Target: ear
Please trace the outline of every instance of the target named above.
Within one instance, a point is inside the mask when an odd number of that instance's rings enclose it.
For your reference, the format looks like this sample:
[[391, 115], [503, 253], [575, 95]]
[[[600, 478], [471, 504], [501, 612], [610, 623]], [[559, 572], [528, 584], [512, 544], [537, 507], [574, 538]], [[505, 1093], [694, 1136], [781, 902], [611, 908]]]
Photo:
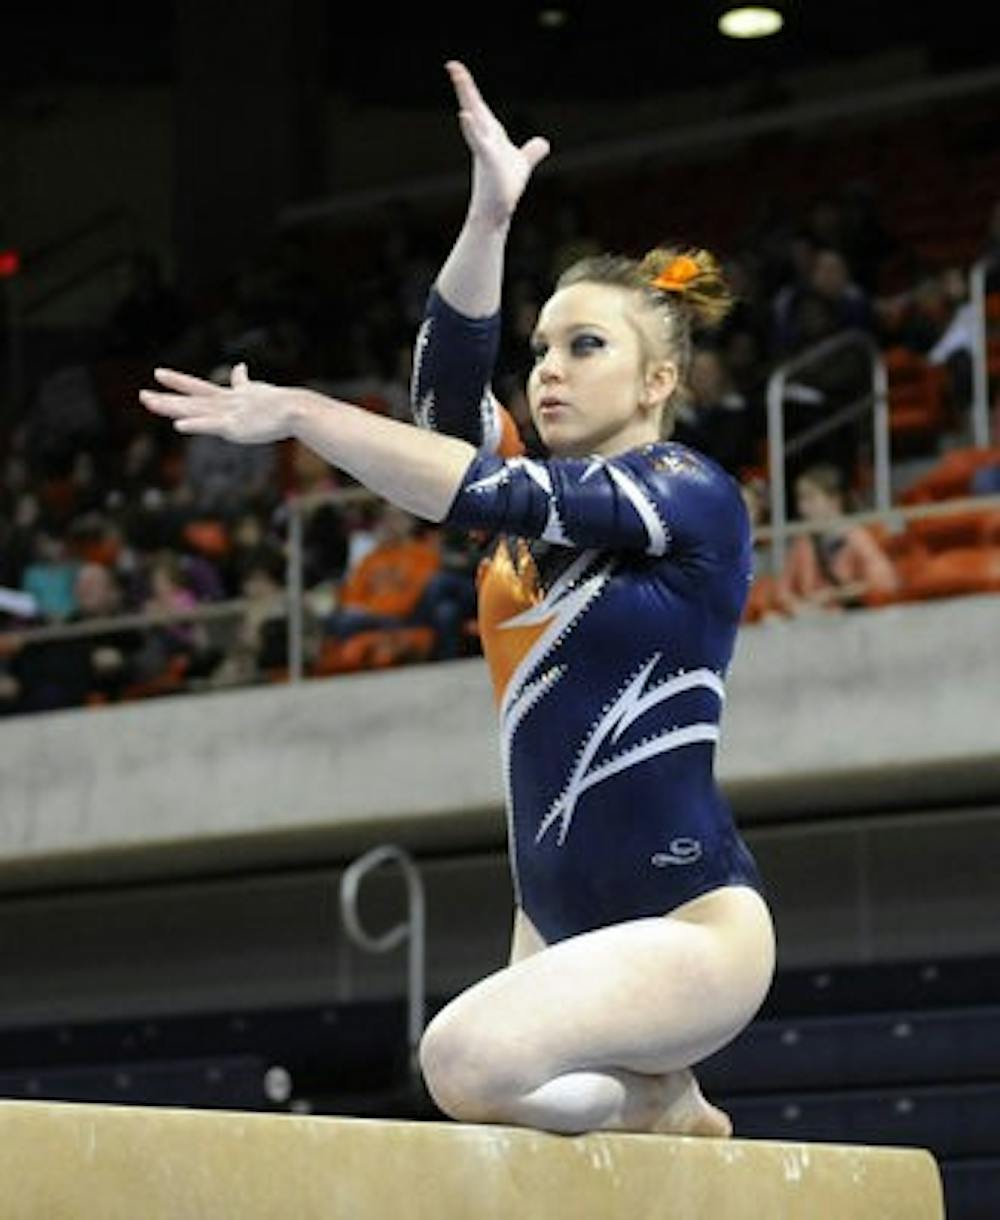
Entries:
[[679, 373], [677, 365], [672, 361], [662, 359], [650, 363], [647, 367], [644, 376], [644, 405], [652, 407], [666, 403], [677, 388], [679, 381]]

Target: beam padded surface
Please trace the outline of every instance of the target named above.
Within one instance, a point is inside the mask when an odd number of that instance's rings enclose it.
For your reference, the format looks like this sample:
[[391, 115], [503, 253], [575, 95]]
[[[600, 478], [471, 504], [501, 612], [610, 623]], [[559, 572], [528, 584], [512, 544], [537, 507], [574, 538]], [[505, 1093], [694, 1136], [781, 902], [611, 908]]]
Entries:
[[0, 1192], [4, 1220], [271, 1220], [276, 1217], [309, 1220], [547, 1220], [554, 1218], [661, 1220], [944, 1220], [938, 1165], [926, 1150], [602, 1134], [572, 1138], [503, 1127], [58, 1103], [0, 1102]]

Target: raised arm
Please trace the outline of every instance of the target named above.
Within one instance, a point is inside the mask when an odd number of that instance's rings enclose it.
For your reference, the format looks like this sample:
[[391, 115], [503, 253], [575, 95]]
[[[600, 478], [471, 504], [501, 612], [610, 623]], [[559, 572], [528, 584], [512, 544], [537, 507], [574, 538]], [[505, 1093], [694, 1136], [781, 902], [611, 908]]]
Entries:
[[511, 219], [533, 170], [549, 151], [548, 141], [536, 136], [519, 147], [510, 140], [503, 126], [485, 102], [467, 68], [453, 60], [446, 65], [455, 90], [460, 126], [472, 156], [472, 180], [468, 210], [462, 229], [429, 295], [426, 315], [416, 340], [411, 398], [414, 419], [419, 425], [466, 439], [478, 448], [496, 449], [499, 439], [499, 408], [489, 389], [500, 337], [500, 310], [505, 247]]
[[483, 99], [469, 71], [460, 62], [450, 61], [446, 66], [457, 96], [459, 125], [472, 156], [472, 181], [468, 210], [462, 230], [437, 279], [436, 290], [453, 309], [469, 318], [487, 317], [499, 312], [506, 238], [513, 214], [534, 169], [549, 152], [548, 140], [535, 136], [520, 147], [512, 142], [502, 124]]

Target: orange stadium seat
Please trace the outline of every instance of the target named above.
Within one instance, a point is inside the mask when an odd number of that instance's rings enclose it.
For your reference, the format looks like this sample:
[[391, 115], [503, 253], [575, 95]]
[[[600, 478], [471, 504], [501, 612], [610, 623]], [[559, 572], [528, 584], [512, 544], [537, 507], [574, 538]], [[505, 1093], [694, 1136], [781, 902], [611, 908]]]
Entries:
[[742, 620], [747, 625], [761, 621], [769, 613], [777, 611], [776, 594], [777, 579], [773, 575], [761, 574], [755, 578], [751, 585]]
[[330, 637], [323, 641], [318, 656], [310, 668], [310, 676], [318, 677], [374, 669], [380, 669], [428, 660], [434, 646], [434, 633], [431, 628], [418, 626], [370, 630], [359, 632], [343, 640]]
[[983, 545], [999, 529], [1000, 512], [996, 510], [970, 510], [951, 514], [912, 520], [907, 530], [913, 538], [920, 541], [930, 552], [939, 552], [952, 549]]
[[989, 592], [1000, 592], [1000, 547], [963, 547], [928, 555], [907, 573], [902, 599], [910, 601], [950, 597]]
[[890, 347], [883, 353], [887, 370], [891, 434], [894, 439], [937, 436], [947, 429], [951, 415], [947, 372], [944, 368], [931, 364], [920, 354], [902, 346]]
[[909, 505], [967, 496], [970, 492], [972, 477], [982, 467], [1000, 463], [1000, 446], [978, 448], [966, 448], [951, 450], [929, 471], [904, 491], [899, 498], [902, 504]]

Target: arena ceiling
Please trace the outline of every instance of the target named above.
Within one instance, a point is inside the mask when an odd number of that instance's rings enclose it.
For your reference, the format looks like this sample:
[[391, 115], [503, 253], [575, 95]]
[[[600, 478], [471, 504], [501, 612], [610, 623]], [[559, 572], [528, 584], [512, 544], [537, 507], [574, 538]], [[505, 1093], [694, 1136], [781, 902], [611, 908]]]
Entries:
[[[509, 2], [391, 6], [355, 0], [298, 0], [327, 6], [326, 57], [328, 87], [358, 104], [447, 105], [448, 91], [441, 65], [449, 56], [464, 58], [495, 94], [509, 100], [610, 100], [663, 94], [680, 89], [768, 79], [790, 68], [827, 65], [892, 47], [922, 47], [935, 73], [1000, 64], [1000, 44], [989, 22], [990, 3], [952, 0], [942, 10], [912, 2], [899, 4], [876, 0], [779, 0], [788, 11], [785, 31], [759, 43], [733, 43], [716, 33], [716, 0], [684, 0], [658, 4], [653, 0], [607, 0], [603, 3]], [[5, 54], [0, 60], [0, 91], [80, 79], [125, 83], [170, 80], [176, 65], [177, 0], [145, 0], [127, 5], [118, 0], [7, 0], [3, 7]], [[544, 9], [564, 13], [563, 23], [543, 24], [539, 17]], [[254, 0], [230, 0], [234, 22]]]

